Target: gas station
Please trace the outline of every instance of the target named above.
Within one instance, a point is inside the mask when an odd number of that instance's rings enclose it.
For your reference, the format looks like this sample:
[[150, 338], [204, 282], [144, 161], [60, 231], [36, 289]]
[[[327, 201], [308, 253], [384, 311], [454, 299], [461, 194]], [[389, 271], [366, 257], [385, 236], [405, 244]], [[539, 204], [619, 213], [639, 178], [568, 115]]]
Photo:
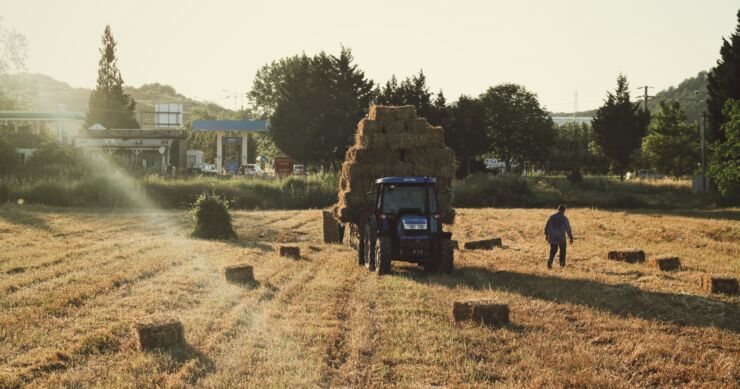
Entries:
[[[217, 149], [215, 163], [217, 172], [224, 170], [231, 173], [236, 173], [240, 165], [246, 165], [248, 162], [248, 134], [251, 132], [268, 132], [269, 121], [265, 120], [195, 120], [192, 123], [192, 131], [207, 131], [216, 132], [217, 142]], [[235, 145], [240, 147], [238, 154], [240, 156], [232, 161], [223, 161], [224, 151], [224, 146]]]

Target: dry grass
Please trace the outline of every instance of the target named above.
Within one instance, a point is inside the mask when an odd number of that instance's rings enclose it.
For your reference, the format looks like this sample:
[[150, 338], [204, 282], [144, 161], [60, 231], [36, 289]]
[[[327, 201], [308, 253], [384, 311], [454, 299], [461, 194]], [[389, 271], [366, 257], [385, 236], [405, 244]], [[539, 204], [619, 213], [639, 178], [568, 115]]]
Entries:
[[[412, 266], [394, 263], [394, 274], [380, 278], [355, 265], [354, 254], [339, 245], [323, 245], [319, 211], [235, 212], [233, 223], [239, 239], [233, 242], [213, 242], [186, 238], [190, 220], [184, 210], [142, 214], [132, 212], [5, 206], [0, 211], [0, 386], [150, 386], [251, 387], [493, 385], [512, 387], [571, 386], [686, 386], [733, 387], [740, 382], [740, 296], [708, 295], [700, 289], [699, 276], [710, 273], [740, 277], [740, 242], [727, 237], [738, 236], [738, 209], [680, 216], [576, 209], [567, 211], [576, 235], [565, 270], [545, 269], [546, 243], [541, 229], [550, 211], [510, 209], [459, 210], [454, 238], [464, 241], [501, 236], [504, 246], [490, 251], [457, 251], [457, 272], [452, 275], [429, 275]], [[130, 318], [161, 312], [182, 319], [187, 346], [165, 351], [139, 352], [129, 331]], [[509, 305], [511, 324], [500, 328], [470, 324], [455, 324], [450, 315], [453, 300], [490, 299]], [[641, 248], [650, 256], [671, 252], [681, 257], [681, 271], [666, 273], [647, 265], [608, 261], [607, 251], [627, 246]], [[223, 266], [239, 263], [253, 265], [257, 288], [228, 283], [218, 272]], [[274, 249], [282, 242], [301, 247], [304, 261], [280, 258]]]

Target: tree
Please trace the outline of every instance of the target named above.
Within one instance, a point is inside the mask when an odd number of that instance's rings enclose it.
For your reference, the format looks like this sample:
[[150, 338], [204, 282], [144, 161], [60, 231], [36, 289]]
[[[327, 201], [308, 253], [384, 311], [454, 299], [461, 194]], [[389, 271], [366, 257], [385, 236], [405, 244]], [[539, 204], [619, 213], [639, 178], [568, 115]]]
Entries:
[[344, 159], [344, 155], [349, 145], [353, 143], [357, 123], [360, 118], [364, 117], [373, 98], [373, 82], [367, 79], [364, 74], [353, 61], [354, 59], [349, 49], [342, 47], [339, 56], [330, 56], [328, 65], [330, 72], [329, 76], [331, 101], [330, 110], [324, 130], [329, 138], [329, 142], [334, 146], [334, 150], [328, 150], [330, 159], [335, 163]]
[[642, 139], [645, 135], [649, 119], [649, 113], [640, 109], [639, 105], [631, 103], [630, 98], [628, 81], [624, 75], [620, 74], [617, 79], [617, 87], [614, 94], [609, 92], [605, 104], [598, 109], [592, 123], [596, 143], [603, 152], [612, 162], [612, 171], [624, 178], [624, 174], [632, 160], [633, 153], [640, 148]]
[[687, 123], [685, 114], [678, 102], [674, 101], [668, 102], [660, 101], [660, 109], [653, 117], [649, 129], [648, 135], [644, 138], [642, 146], [643, 156], [653, 169], [677, 177], [690, 174], [694, 171], [699, 160], [697, 136], [694, 129]]
[[354, 63], [350, 49], [342, 48], [338, 56], [328, 55], [322, 52], [312, 57], [304, 55], [274, 62], [269, 67], [259, 70], [254, 85], [259, 86], [250, 92], [250, 98], [259, 103], [266, 112], [272, 111], [270, 122], [270, 128], [272, 139], [280, 150], [302, 162], [309, 162], [335, 166], [344, 158], [344, 154], [351, 143], [358, 120], [366, 114], [373, 96], [373, 84]]
[[591, 146], [593, 139], [593, 132], [592, 127], [585, 123], [569, 122], [555, 127], [553, 140], [550, 147], [546, 167], [548, 171], [570, 172], [584, 170], [591, 172], [597, 172], [602, 171], [605, 165], [608, 167], [608, 163], [603, 156], [595, 152]]
[[554, 125], [549, 115], [540, 105], [536, 95], [526, 90], [523, 86], [515, 84], [504, 84], [490, 88], [480, 96], [484, 109], [486, 130], [491, 141], [491, 151], [506, 164], [506, 171], [510, 171], [513, 161], [535, 163], [544, 161], [547, 156], [548, 146], [552, 139]]
[[277, 106], [280, 93], [279, 87], [284, 83], [287, 76], [300, 62], [306, 58], [305, 54], [301, 56], [295, 56], [283, 58], [264, 65], [257, 72], [253, 81], [251, 90], [247, 94], [248, 99], [261, 117], [266, 118], [272, 115]]
[[483, 104], [480, 100], [463, 95], [461, 95], [457, 102], [449, 107], [449, 119], [445, 126], [445, 143], [454, 150], [457, 158], [461, 163], [459, 176], [468, 176], [471, 172], [471, 160], [489, 150], [490, 140], [486, 131], [485, 112], [485, 108]]
[[28, 43], [26, 37], [12, 29], [7, 28], [2, 25], [2, 20], [0, 17], [0, 110], [14, 110], [24, 108], [27, 102], [27, 86], [9, 76], [13, 73], [25, 70], [25, 63], [28, 53]]
[[725, 119], [723, 114], [723, 110], [725, 103], [728, 99], [740, 99], [740, 9], [737, 14], [738, 24], [735, 31], [728, 40], [723, 38], [723, 42], [720, 52], [721, 58], [717, 61], [717, 65], [710, 72], [708, 78], [708, 91], [709, 97], [707, 101], [707, 105], [709, 124], [709, 137], [711, 141], [725, 141], [725, 136], [722, 125]]
[[0, 177], [4, 176], [13, 175], [18, 167], [20, 163], [20, 159], [16, 149], [15, 145], [3, 136], [0, 136]]
[[728, 99], [725, 104], [725, 108], [723, 111], [724, 122], [722, 128], [725, 137], [725, 141], [715, 143], [712, 148], [712, 157], [710, 161], [709, 172], [709, 176], [714, 180], [721, 195], [732, 204], [740, 204], [740, 100], [734, 99]]
[[139, 124], [135, 117], [134, 111], [136, 104], [133, 98], [124, 92], [121, 74], [117, 66], [116, 48], [117, 44], [112, 35], [110, 25], [107, 25], [102, 36], [102, 46], [100, 50], [101, 58], [99, 62], [99, 67], [96, 87], [90, 94], [88, 114], [86, 120], [86, 128], [98, 123], [109, 129], [126, 128], [139, 128]]
[[[426, 82], [426, 77], [421, 69], [418, 74], [407, 78], [399, 83], [394, 75], [383, 87], [376, 91], [376, 103], [382, 105], [412, 105], [416, 108], [417, 114], [421, 117], [427, 118], [431, 125], [440, 125], [436, 121], [434, 104], [431, 93]], [[441, 95], [443, 103], [445, 96]], [[437, 98], [441, 97], [438, 94]]]
[[440, 126], [447, 128], [449, 125], [450, 113], [450, 109], [447, 104], [446, 99], [444, 95], [442, 90], [440, 90], [435, 97], [432, 103], [430, 111], [426, 117], [429, 123], [433, 125]]

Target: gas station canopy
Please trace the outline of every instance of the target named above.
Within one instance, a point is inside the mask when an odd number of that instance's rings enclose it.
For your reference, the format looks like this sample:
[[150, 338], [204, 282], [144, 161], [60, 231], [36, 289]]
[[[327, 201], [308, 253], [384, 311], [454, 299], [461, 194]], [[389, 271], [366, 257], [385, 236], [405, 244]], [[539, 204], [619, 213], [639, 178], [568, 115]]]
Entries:
[[[248, 162], [247, 150], [248, 152], [248, 138], [247, 136], [249, 132], [268, 132], [269, 121], [265, 120], [195, 120], [192, 123], [192, 131], [212, 131], [216, 132], [216, 143], [217, 149], [215, 162], [218, 173], [222, 171], [223, 161], [223, 145], [240, 145], [241, 164], [245, 166]], [[227, 161], [227, 170], [236, 173], [239, 165], [238, 161]], [[224, 132], [230, 132], [230, 134], [224, 137]]]
[[268, 120], [196, 120], [192, 122], [192, 130], [197, 131], [224, 131], [247, 132], [268, 132]]

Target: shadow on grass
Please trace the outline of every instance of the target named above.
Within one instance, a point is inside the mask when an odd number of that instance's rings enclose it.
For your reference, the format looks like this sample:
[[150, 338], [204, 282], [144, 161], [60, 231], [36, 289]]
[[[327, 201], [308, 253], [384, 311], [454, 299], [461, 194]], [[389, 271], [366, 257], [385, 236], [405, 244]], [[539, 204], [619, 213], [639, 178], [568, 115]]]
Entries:
[[626, 213], [631, 213], [650, 216], [676, 216], [715, 220], [740, 221], [740, 208], [736, 209], [729, 209], [725, 208], [726, 209], [661, 209], [660, 211], [645, 209], [635, 209], [625, 210]]
[[467, 287], [479, 290], [497, 290], [548, 301], [581, 305], [600, 311], [626, 317], [635, 317], [647, 320], [668, 322], [682, 326], [713, 327], [740, 333], [740, 306], [701, 296], [658, 292], [645, 291], [628, 284], [613, 285], [585, 279], [567, 279], [556, 277], [506, 271], [494, 271], [479, 267], [465, 267], [457, 269], [453, 275], [430, 275], [414, 268], [399, 269], [395, 274], [422, 283], [443, 285], [450, 288]]
[[239, 238], [235, 239], [224, 241], [224, 242], [230, 245], [242, 248], [255, 248], [260, 250], [264, 252], [269, 252], [274, 250], [272, 246], [268, 244], [258, 241], [249, 240]]
[[12, 224], [38, 229], [46, 231], [51, 231], [52, 229], [43, 219], [36, 216], [32, 213], [17, 207], [11, 206], [6, 207], [0, 207], [0, 219]]
[[201, 377], [206, 375], [215, 370], [215, 363], [205, 354], [201, 351], [195, 348], [189, 344], [185, 343], [177, 346], [155, 349], [155, 351], [167, 356], [174, 362], [179, 371], [180, 378], [187, 383], [193, 383]]

